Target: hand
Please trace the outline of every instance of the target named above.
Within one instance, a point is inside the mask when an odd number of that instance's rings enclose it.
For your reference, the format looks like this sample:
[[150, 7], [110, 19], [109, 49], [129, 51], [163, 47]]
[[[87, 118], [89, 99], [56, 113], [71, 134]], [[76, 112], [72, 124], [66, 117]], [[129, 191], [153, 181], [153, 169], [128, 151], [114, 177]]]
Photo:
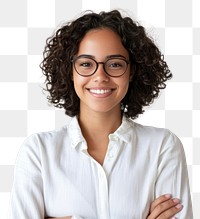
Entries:
[[146, 218], [149, 219], [174, 219], [176, 218], [172, 216], [174, 216], [180, 211], [181, 211], [183, 207], [181, 204], [179, 199], [173, 198], [172, 199], [171, 195], [164, 195], [162, 196], [161, 196], [152, 202], [151, 206], [150, 207], [150, 212], [148, 217]]
[[[181, 211], [183, 207], [180, 203], [180, 200], [175, 198], [176, 199], [172, 199], [171, 195], [163, 195], [158, 198], [151, 203], [149, 217], [148, 215], [147, 219], [173, 219], [172, 217], [180, 211]], [[53, 218], [45, 218], [48, 219], [71, 219], [71, 216], [67, 216], [69, 217], [65, 217], [57, 218], [59, 217]]]

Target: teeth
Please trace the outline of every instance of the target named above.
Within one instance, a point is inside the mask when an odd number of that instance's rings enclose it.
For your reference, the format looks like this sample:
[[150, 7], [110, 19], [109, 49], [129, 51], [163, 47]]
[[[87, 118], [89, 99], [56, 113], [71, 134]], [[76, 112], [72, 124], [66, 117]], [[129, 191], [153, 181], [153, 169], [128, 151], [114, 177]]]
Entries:
[[104, 90], [102, 89], [98, 90], [94, 89], [90, 89], [91, 94], [92, 93], [99, 94], [104, 94], [110, 92], [112, 90]]

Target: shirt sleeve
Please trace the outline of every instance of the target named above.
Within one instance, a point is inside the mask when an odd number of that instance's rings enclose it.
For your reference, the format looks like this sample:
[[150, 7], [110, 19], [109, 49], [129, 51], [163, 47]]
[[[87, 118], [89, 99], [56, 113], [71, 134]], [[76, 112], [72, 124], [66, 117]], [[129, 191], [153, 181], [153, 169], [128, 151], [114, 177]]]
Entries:
[[175, 216], [182, 219], [193, 219], [192, 208], [188, 176], [187, 167], [184, 150], [182, 144], [178, 138], [174, 134], [170, 133], [169, 137], [166, 142], [161, 148], [158, 165], [158, 172], [155, 190], [155, 196], [158, 197], [164, 194], [171, 194], [172, 196], [180, 199], [183, 205], [183, 209]]
[[[17, 158], [14, 175], [14, 181], [11, 196], [10, 205], [8, 213], [8, 219], [44, 219], [46, 215], [45, 214], [45, 205], [43, 192], [42, 161], [41, 145], [40, 140], [37, 136], [38, 135], [34, 135], [27, 138], [23, 144]], [[72, 219], [85, 219], [79, 216], [72, 216]]]
[[43, 183], [41, 169], [41, 161], [39, 148], [35, 137], [31, 136], [31, 137], [27, 138], [22, 146], [17, 159], [15, 167], [14, 176], [14, 181], [11, 195], [10, 206], [8, 214], [8, 219], [17, 219], [15, 218], [22, 219], [44, 219], [45, 217], [44, 203], [43, 194]]

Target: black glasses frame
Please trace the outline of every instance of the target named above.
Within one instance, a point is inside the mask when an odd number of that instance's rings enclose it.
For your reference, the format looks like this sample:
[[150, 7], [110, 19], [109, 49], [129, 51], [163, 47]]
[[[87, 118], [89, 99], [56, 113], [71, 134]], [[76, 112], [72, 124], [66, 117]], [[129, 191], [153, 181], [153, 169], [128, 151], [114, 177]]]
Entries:
[[[128, 66], [130, 63], [129, 61], [125, 59], [120, 57], [112, 58], [107, 59], [105, 62], [98, 62], [94, 59], [90, 57], [85, 57], [79, 56], [73, 59], [71, 59], [71, 61], [73, 64], [75, 70], [80, 76], [87, 77], [94, 75], [98, 69], [100, 63], [101, 65], [102, 63], [104, 71], [108, 76], [113, 77], [115, 78], [120, 77], [125, 74], [126, 70], [127, 70]], [[106, 70], [105, 65], [108, 61], [112, 60], [113, 59], [119, 59], [125, 61], [127, 65], [125, 71], [120, 75], [114, 76], [109, 74]], [[93, 73], [88, 75], [84, 75], [78, 72], [75, 65], [76, 60], [80, 59], [81, 58], [86, 58], [91, 60], [95, 62], [96, 63], [96, 67]]]

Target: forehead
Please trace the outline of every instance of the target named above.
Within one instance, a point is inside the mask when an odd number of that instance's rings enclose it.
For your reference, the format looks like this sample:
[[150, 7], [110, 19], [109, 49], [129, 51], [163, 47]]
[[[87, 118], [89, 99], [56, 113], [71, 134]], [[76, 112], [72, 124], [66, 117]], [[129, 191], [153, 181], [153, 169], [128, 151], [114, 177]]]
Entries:
[[76, 55], [86, 54], [91, 55], [97, 57], [106, 56], [116, 54], [120, 54], [126, 56], [128, 56], [128, 52], [125, 48], [122, 43], [122, 41], [119, 35], [113, 31], [107, 28], [103, 28], [105, 29], [96, 29], [88, 31], [81, 41], [79, 47], [78, 54]]

